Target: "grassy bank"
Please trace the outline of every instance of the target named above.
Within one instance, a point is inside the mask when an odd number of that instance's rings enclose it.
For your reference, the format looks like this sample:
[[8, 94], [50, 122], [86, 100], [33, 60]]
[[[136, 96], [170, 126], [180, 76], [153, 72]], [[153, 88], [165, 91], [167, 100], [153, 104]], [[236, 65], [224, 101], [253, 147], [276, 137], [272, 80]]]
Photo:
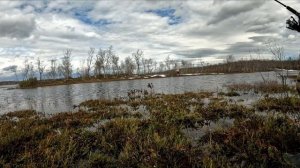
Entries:
[[130, 80], [134, 79], [138, 80], [139, 79], [145, 79], [141, 77], [132, 78], [122, 77], [108, 77], [106, 78], [74, 78], [66, 80], [64, 79], [49, 79], [45, 80], [37, 81], [33, 83], [28, 81], [25, 81], [19, 82], [19, 87], [22, 89], [32, 88], [41, 87], [51, 86], [66, 85], [74, 84], [87, 83], [107, 82], [114, 81]]
[[[14, 167], [18, 166], [25, 167], [295, 167], [299, 164], [300, 140], [299, 106], [300, 102], [299, 98], [293, 98], [285, 103], [291, 111], [286, 112], [286, 106], [273, 106], [280, 98], [267, 99], [263, 98], [257, 104], [250, 108], [240, 104], [231, 102], [221, 95], [217, 97], [212, 93], [207, 92], [178, 94], [174, 95], [151, 94], [143, 91], [136, 90], [131, 93], [127, 99], [103, 100], [91, 100], [81, 103], [77, 108], [77, 112], [64, 113], [48, 116], [31, 111], [22, 111], [5, 114], [0, 117], [0, 167]], [[272, 110], [272, 115], [260, 115], [268, 112]], [[294, 117], [289, 116], [292, 111]]]
[[[31, 79], [19, 82], [19, 88], [24, 89], [33, 88], [50, 86], [67, 85], [73, 84], [88, 83], [107, 82], [115, 81], [134, 80], [138, 80], [149, 79], [149, 78], [153, 79], [165, 77], [181, 77], [185, 75], [177, 75], [174, 71], [166, 73], [169, 75], [159, 74], [161, 75], [156, 75], [136, 76], [132, 76], [128, 77], [128, 76], [119, 77], [115, 76], [111, 76], [104, 78], [93, 78], [95, 77], [87, 78], [72, 78], [67, 80], [63, 79], [51, 79], [41, 80]], [[202, 75], [211, 75], [213, 74], [206, 73], [208, 74], [200, 74]], [[199, 74], [194, 74], [194, 76], [196, 76], [201, 75]], [[215, 74], [212, 75], [216, 75], [217, 74]]]

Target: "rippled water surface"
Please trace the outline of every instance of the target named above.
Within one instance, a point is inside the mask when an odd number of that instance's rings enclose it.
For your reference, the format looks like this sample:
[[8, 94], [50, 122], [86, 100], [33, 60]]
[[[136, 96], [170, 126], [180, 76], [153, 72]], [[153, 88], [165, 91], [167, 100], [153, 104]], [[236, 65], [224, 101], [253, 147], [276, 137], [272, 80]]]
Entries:
[[[102, 98], [111, 99], [117, 97], [125, 97], [128, 91], [134, 89], [147, 89], [147, 83], [153, 83], [155, 93], [181, 93], [189, 91], [199, 91], [203, 90], [208, 91], [216, 91], [222, 89], [224, 85], [234, 83], [246, 82], [250, 83], [262, 81], [261, 73], [248, 73], [246, 74], [236, 74], [216, 75], [190, 76], [169, 78], [149, 79], [139, 80], [117, 81], [98, 83], [93, 83], [79, 84], [45, 87], [33, 89], [10, 89], [16, 86], [0, 86], [0, 114], [7, 113], [5, 112], [27, 109], [34, 109], [40, 112], [51, 114], [49, 113], [72, 111], [74, 105], [76, 105], [85, 100]], [[264, 72], [263, 75], [265, 79], [275, 80], [276, 78], [275, 74], [271, 72]]]

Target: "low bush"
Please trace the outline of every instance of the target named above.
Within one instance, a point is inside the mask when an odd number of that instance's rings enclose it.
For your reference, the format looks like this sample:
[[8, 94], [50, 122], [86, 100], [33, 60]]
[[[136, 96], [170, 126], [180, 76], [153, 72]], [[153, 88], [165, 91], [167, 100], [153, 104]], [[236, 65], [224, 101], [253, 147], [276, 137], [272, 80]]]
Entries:
[[33, 88], [38, 86], [38, 82], [37, 78], [30, 78], [30, 79], [19, 82], [20, 89], [21, 88]]

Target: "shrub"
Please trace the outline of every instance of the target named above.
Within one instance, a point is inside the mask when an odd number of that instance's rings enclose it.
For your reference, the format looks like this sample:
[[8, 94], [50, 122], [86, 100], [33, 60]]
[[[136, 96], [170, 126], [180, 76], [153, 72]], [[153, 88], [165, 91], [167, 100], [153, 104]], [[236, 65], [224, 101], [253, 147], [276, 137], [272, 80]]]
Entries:
[[20, 88], [33, 88], [38, 86], [38, 82], [37, 78], [30, 78], [30, 79], [22, 81], [19, 83]]

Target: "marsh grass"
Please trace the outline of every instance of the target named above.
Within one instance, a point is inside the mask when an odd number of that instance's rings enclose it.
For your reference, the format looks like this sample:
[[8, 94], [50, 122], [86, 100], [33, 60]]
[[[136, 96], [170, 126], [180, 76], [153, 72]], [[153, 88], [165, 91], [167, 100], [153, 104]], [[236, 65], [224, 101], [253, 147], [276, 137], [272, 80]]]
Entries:
[[290, 153], [294, 154], [299, 152], [300, 140], [300, 135], [298, 134], [300, 130], [299, 125], [287, 117], [272, 117], [268, 118], [264, 117], [253, 116], [246, 120], [236, 121], [234, 126], [226, 130], [220, 130], [212, 133], [212, 135], [207, 135], [201, 138], [198, 145], [203, 148], [205, 145], [210, 144], [210, 148], [206, 148], [208, 156], [205, 156], [212, 160], [214, 167], [218, 167], [228, 165], [225, 167], [237, 167], [249, 165], [252, 167], [294, 167], [290, 162], [284, 159], [283, 155], [286, 153]]
[[[5, 114], [0, 117], [0, 167], [15, 167], [19, 166], [26, 167], [237, 167], [241, 166], [248, 167], [288, 167], [295, 164], [284, 158], [285, 154], [293, 155], [300, 152], [299, 121], [288, 118], [279, 110], [283, 114], [281, 117], [259, 116], [254, 113], [254, 109], [241, 105], [229, 103], [222, 97], [215, 99], [213, 93], [205, 92], [190, 93], [167, 95], [162, 94], [158, 95], [143, 94], [132, 99], [98, 100], [90, 100], [79, 104], [77, 112], [61, 113], [47, 117], [33, 111], [22, 111]], [[183, 133], [185, 129], [199, 129], [209, 126], [215, 121], [230, 119], [234, 122], [229, 126], [212, 129], [208, 132], [204, 132], [202, 137], [195, 142]], [[149, 116], [145, 118], [137, 111], [141, 106]], [[93, 131], [86, 129], [90, 127], [94, 127]], [[290, 102], [299, 102], [296, 98]], [[209, 103], [204, 102], [209, 99]]]
[[252, 84], [248, 83], [236, 83], [228, 85], [226, 85], [226, 86], [230, 92], [235, 92], [240, 91], [245, 92], [249, 92], [251, 91], [255, 93], [277, 93], [292, 92], [296, 92], [295, 88], [288, 86], [284, 86], [280, 83], [276, 81], [266, 81], [264, 82], [257, 82]]
[[245, 118], [249, 117], [254, 114], [254, 109], [251, 109], [246, 107], [242, 105], [235, 104], [231, 104], [226, 101], [215, 101], [210, 103], [205, 107], [201, 107], [197, 109], [196, 108], [196, 112], [200, 113], [202, 117], [206, 120], [211, 121], [215, 121], [221, 118], [229, 117], [230, 118]]
[[278, 97], [280, 98], [273, 97], [269, 97], [261, 99], [255, 104], [256, 108], [261, 111], [275, 111], [285, 113], [300, 113], [300, 98], [293, 96], [289, 97]]

